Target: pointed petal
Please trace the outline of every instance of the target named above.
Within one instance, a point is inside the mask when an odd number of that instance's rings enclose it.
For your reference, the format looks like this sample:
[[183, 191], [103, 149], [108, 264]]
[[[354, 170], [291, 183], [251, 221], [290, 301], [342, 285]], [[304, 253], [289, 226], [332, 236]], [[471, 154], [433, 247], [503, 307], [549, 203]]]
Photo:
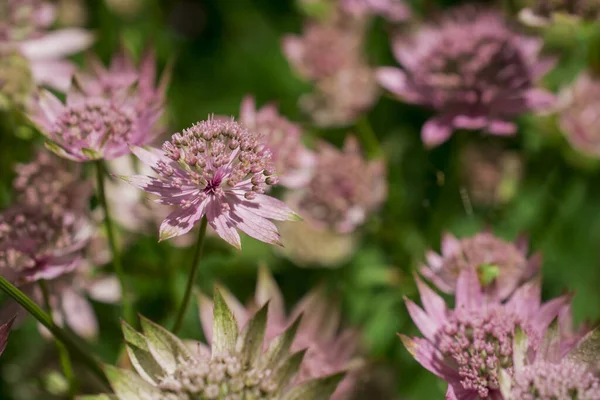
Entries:
[[280, 236], [276, 227], [271, 221], [245, 210], [241, 208], [238, 208], [229, 213], [229, 218], [236, 227], [251, 237], [266, 243], [281, 245]]
[[160, 230], [159, 241], [167, 240], [176, 236], [184, 235], [194, 228], [195, 224], [202, 219], [206, 211], [206, 206], [209, 199], [206, 199], [200, 203], [197, 201], [193, 203], [187, 208], [180, 207], [167, 216], [167, 218], [161, 223]]
[[270, 303], [269, 312], [269, 323], [275, 325], [282, 326], [285, 322], [285, 305], [283, 296], [267, 265], [261, 265], [259, 268], [259, 273], [255, 297], [257, 305], [262, 306], [268, 302]]
[[94, 311], [89, 301], [78, 293], [71, 289], [69, 289], [62, 292], [61, 300], [62, 310], [66, 324], [76, 333], [80, 336], [89, 339], [96, 338], [98, 334], [98, 322]]
[[257, 194], [254, 200], [243, 200], [241, 206], [251, 212], [259, 216], [273, 220], [280, 221], [297, 221], [301, 219], [287, 204], [273, 197], [261, 194]]
[[73, 75], [76, 70], [76, 66], [72, 62], [61, 60], [43, 60], [45, 61], [32, 62], [30, 66], [33, 77], [35, 81], [38, 85], [45, 85], [61, 92], [66, 93], [71, 85]]
[[239, 250], [241, 249], [241, 240], [233, 222], [229, 219], [227, 214], [221, 208], [221, 204], [217, 201], [211, 201], [207, 204], [206, 211], [207, 211], [206, 215], [209, 223], [218, 235], [227, 242], [235, 247]]
[[427, 285], [417, 276], [415, 274], [415, 279], [419, 293], [420, 293], [421, 301], [427, 314], [435, 321], [441, 324], [446, 318], [447, 310], [445, 301]]
[[469, 268], [462, 271], [458, 277], [456, 291], [456, 308], [464, 308], [468, 310], [472, 310], [480, 308], [484, 302], [484, 297], [482, 288], [475, 269]]
[[110, 304], [115, 304], [121, 301], [122, 295], [121, 286], [119, 280], [116, 276], [108, 276], [106, 277], [97, 279], [90, 283], [87, 289], [89, 296], [94, 300]]
[[283, 395], [282, 400], [304, 400], [308, 399], [315, 400], [328, 400], [331, 396], [338, 386], [340, 381], [344, 378], [346, 372], [344, 372], [317, 379], [312, 379], [294, 387]]
[[427, 121], [423, 127], [421, 133], [422, 140], [427, 148], [431, 148], [436, 147], [445, 142], [449, 139], [452, 134], [453, 130], [451, 125], [451, 121], [446, 118], [436, 117]]
[[44, 36], [34, 39], [21, 42], [19, 44], [20, 49], [25, 56], [32, 60], [38, 60], [59, 59], [78, 52], [87, 48], [94, 42], [94, 35], [87, 31], [77, 28], [68, 28], [59, 30], [47, 32]]
[[376, 69], [376, 78], [379, 84], [385, 89], [404, 100], [411, 103], [419, 103], [423, 101], [423, 98], [417, 93], [411, 87], [405, 72], [398, 68], [392, 67], [381, 67]]
[[267, 324], [268, 302], [260, 309], [248, 323], [244, 330], [241, 353], [243, 365], [256, 365], [262, 353]]
[[193, 361], [193, 356], [189, 350], [182, 341], [166, 329], [141, 316], [141, 324], [149, 351], [158, 364], [168, 373], [173, 373], [180, 360]]
[[158, 363], [151, 354], [145, 337], [136, 331], [130, 326], [123, 321], [122, 322], [122, 328], [126, 344], [126, 348], [131, 363], [140, 376], [148, 382], [154, 385], [157, 385], [166, 373], [162, 367]]
[[[443, 257], [448, 257], [457, 254], [461, 251], [461, 244], [459, 240], [455, 236], [450, 233], [444, 233], [441, 243], [441, 252]], [[440, 258], [440, 265], [443, 259], [444, 258]]]
[[433, 341], [442, 321], [437, 321], [433, 319], [412, 301], [405, 297], [404, 300], [408, 311], [411, 318], [415, 324], [419, 329], [423, 336], [429, 340]]
[[521, 326], [517, 326], [514, 333], [513, 340], [513, 363], [516, 373], [522, 370], [526, 364], [527, 360], [528, 343], [528, 339], [527, 335]]
[[104, 371], [116, 395], [119, 400], [131, 400], [135, 399], [158, 400], [162, 398], [162, 394], [160, 389], [156, 388], [141, 378], [133, 371], [125, 370], [106, 365], [104, 367]]
[[204, 335], [208, 344], [212, 344], [213, 338], [213, 332], [214, 318], [213, 320], [214, 307], [212, 299], [202, 293], [203, 292], [197, 291], [197, 300], [200, 319]]
[[560, 360], [560, 343], [561, 339], [560, 336], [558, 318], [555, 318], [546, 331], [544, 335], [536, 353], [536, 361], [540, 360], [547, 361], [553, 363], [558, 363]]
[[213, 328], [212, 357], [214, 357], [225, 354], [231, 354], [235, 352], [235, 348], [238, 336], [238, 327], [234, 317], [218, 288], [216, 288], [214, 294], [214, 313], [213, 317], [214, 321]]
[[588, 365], [590, 369], [596, 373], [600, 373], [600, 326], [584, 336], [574, 349], [569, 352], [566, 357], [569, 360], [579, 364], [584, 364]]
[[432, 343], [425, 339], [421, 338], [411, 338], [400, 333], [399, 336], [404, 346], [415, 359], [418, 362], [425, 368], [437, 376], [448, 381], [455, 379], [458, 377], [457, 371], [444, 362], [442, 354], [439, 351]]

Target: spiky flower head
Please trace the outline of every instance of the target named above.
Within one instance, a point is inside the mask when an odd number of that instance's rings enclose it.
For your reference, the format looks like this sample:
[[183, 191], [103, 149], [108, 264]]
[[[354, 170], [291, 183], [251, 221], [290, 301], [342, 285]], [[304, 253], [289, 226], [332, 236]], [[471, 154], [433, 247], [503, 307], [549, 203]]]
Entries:
[[89, 206], [92, 188], [89, 182], [81, 180], [81, 175], [78, 167], [48, 152], [39, 151], [32, 162], [17, 165], [16, 170], [17, 175], [13, 183], [14, 190], [17, 195], [17, 200], [22, 204], [27, 204], [34, 207], [39, 207], [53, 214], [59, 214], [67, 211], [74, 212], [86, 212]]
[[500, 370], [504, 369], [511, 373], [514, 369], [512, 358], [513, 352], [513, 339], [516, 327], [520, 326], [534, 338], [539, 338], [544, 330], [558, 314], [566, 302], [567, 298], [560, 298], [541, 304], [541, 288], [539, 280], [529, 282], [520, 287], [506, 303], [486, 298], [476, 272], [472, 269], [467, 269], [461, 272], [457, 283], [455, 310], [448, 309], [443, 299], [426, 285], [416, 278], [424, 310], [408, 299], [404, 300], [412, 319], [425, 338], [410, 338], [400, 335], [406, 348], [421, 365], [449, 383], [447, 399], [495, 399], [500, 397]]
[[74, 161], [111, 160], [130, 153], [129, 145], [143, 145], [154, 139], [156, 132], [152, 129], [160, 116], [160, 110], [149, 108], [140, 111], [137, 98], [128, 94], [109, 97], [89, 96], [74, 86], [67, 95], [65, 105], [49, 91], [43, 90], [34, 103], [30, 116], [40, 130], [48, 139], [46, 147], [60, 156]]
[[211, 118], [173, 135], [170, 141], [165, 142], [160, 150], [133, 149], [135, 155], [148, 165], [158, 174], [158, 178], [141, 175], [122, 178], [141, 189], [158, 197], [157, 202], [178, 207], [161, 223], [159, 239], [164, 240], [187, 233], [204, 217], [219, 236], [237, 248], [242, 247], [237, 229], [259, 240], [274, 244], [279, 244], [279, 235], [275, 226], [270, 220], [294, 220], [298, 218], [294, 212], [282, 202], [264, 194], [267, 187], [278, 182], [271, 159], [271, 153], [261, 141], [258, 135], [232, 120]]
[[527, 25], [540, 27], [549, 25], [556, 21], [557, 17], [562, 18], [566, 17], [576, 21], [580, 20], [587, 21], [596, 21], [600, 19], [600, 3], [596, 0], [535, 0], [531, 2], [531, 6], [523, 9], [519, 13], [519, 19]]
[[355, 137], [349, 135], [344, 144], [344, 148], [340, 150], [331, 145], [324, 142], [320, 143], [316, 155], [315, 173], [306, 188], [291, 195], [291, 201], [298, 206], [301, 215], [322, 228], [341, 233], [351, 232], [364, 222], [367, 216], [378, 209], [385, 199], [387, 188], [384, 163], [381, 159], [370, 161], [366, 160]]
[[410, 10], [403, 1], [399, 0], [339, 0], [341, 9], [348, 14], [360, 17], [375, 15], [381, 16], [392, 22], [402, 22], [409, 18], [411, 14]]
[[482, 232], [470, 237], [459, 239], [448, 233], [443, 236], [441, 246], [441, 255], [429, 250], [426, 255], [427, 263], [421, 267], [420, 272], [440, 290], [450, 294], [455, 293], [458, 277], [464, 270], [470, 269], [476, 272], [487, 296], [501, 300], [506, 299], [522, 283], [533, 277], [538, 271], [541, 265], [541, 255], [537, 254], [528, 259], [528, 249], [527, 242], [524, 238], [520, 238], [515, 242], [509, 242], [496, 236], [489, 232]]
[[262, 141], [271, 152], [274, 166], [280, 179], [281, 184], [291, 188], [303, 187], [313, 174], [314, 155], [302, 144], [302, 128], [281, 115], [273, 103], [256, 110], [255, 99], [249, 96], [243, 100], [240, 112], [240, 123], [260, 135]]
[[68, 212], [51, 214], [37, 207], [25, 205], [16, 205], [0, 213], [0, 270], [4, 277], [19, 285], [43, 279], [48, 280], [69, 272], [81, 264], [82, 250], [87, 243], [91, 234], [91, 227], [87, 219], [82, 215]]
[[512, 31], [499, 13], [462, 7], [447, 14], [439, 23], [427, 25], [410, 37], [398, 36], [393, 43], [394, 54], [405, 70], [388, 67], [380, 68], [377, 73], [380, 84], [403, 101], [424, 105], [435, 110], [439, 113], [424, 125], [421, 133], [423, 142], [431, 148], [448, 140], [454, 129], [484, 130], [490, 134], [503, 136], [516, 134], [516, 127], [512, 120], [521, 113], [548, 108], [555, 98], [547, 91], [535, 88], [534, 82], [546, 73], [553, 63], [549, 60], [537, 58], [542, 46], [542, 40], [520, 35]]
[[560, 113], [560, 125], [566, 138], [575, 149], [591, 157], [600, 158], [600, 152], [600, 79], [595, 77], [587, 72], [580, 74], [573, 84], [561, 92], [562, 109]]
[[[48, 30], [56, 18], [55, 6], [50, 2], [43, 0], [1, 0], [0, 5], [0, 49], [2, 62], [0, 64], [0, 98], [13, 96], [17, 106], [23, 104], [23, 96], [28, 96], [30, 92], [24, 90], [32, 87], [31, 75], [35, 83], [49, 86], [60, 91], [64, 91], [68, 89], [75, 67], [71, 62], [62, 59], [66, 56], [78, 52], [90, 46], [93, 41], [93, 35], [81, 29], [73, 28], [52, 31]], [[6, 78], [11, 78], [11, 83], [1, 83]], [[26, 63], [21, 70], [17, 70], [16, 66]], [[16, 86], [20, 89], [15, 92]]]
[[136, 400], [141, 398], [149, 400], [227, 400], [234, 399], [245, 400], [256, 399], [283, 400], [304, 399], [327, 400], [344, 374], [337, 374], [295, 385], [294, 380], [305, 351], [293, 352], [290, 348], [298, 328], [299, 320], [279, 336], [271, 340], [266, 337], [265, 329], [268, 324], [268, 305], [264, 306], [249, 320], [244, 329], [240, 330], [233, 314], [217, 289], [214, 298], [214, 322], [212, 328], [212, 341], [210, 348], [202, 344], [191, 349], [172, 333], [146, 319], [142, 319], [142, 334], [127, 325], [122, 324], [130, 360], [137, 372], [106, 367], [107, 376], [118, 400]]
[[501, 371], [501, 390], [504, 399], [509, 400], [600, 400], [600, 338], [600, 332], [598, 328], [590, 332], [575, 344], [564, 347], [558, 321], [555, 321], [545, 333], [541, 342], [537, 345], [532, 345], [525, 332], [518, 329], [513, 338], [513, 362], [514, 368], [513, 372]]
[[[284, 299], [279, 287], [266, 267], [261, 267], [253, 300], [245, 307], [226, 289], [219, 289], [225, 301], [234, 314], [240, 329], [248, 322], [255, 311], [269, 303], [269, 316], [266, 327], [266, 338], [271, 341], [285, 332], [289, 327], [293, 326], [298, 317], [302, 314], [302, 320], [297, 329], [296, 335], [291, 345], [291, 352], [307, 349], [299, 370], [295, 382], [300, 383], [345, 371], [350, 372], [340, 384], [331, 399], [336, 400], [348, 399], [355, 386], [362, 360], [357, 356], [358, 334], [352, 329], [340, 329], [341, 312], [339, 303], [331, 300], [325, 293], [321, 287], [314, 290], [301, 299], [290, 313], [286, 314]], [[210, 299], [200, 294], [198, 299], [200, 315], [205, 335], [210, 343], [213, 339], [213, 333], [208, 327], [212, 326], [214, 305]]]

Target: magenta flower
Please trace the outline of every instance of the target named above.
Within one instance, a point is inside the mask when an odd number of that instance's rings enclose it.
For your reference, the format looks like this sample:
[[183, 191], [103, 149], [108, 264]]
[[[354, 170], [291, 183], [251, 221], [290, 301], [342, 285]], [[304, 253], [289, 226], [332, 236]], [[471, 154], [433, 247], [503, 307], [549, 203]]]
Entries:
[[387, 184], [385, 174], [385, 166], [383, 160], [367, 161], [362, 154], [360, 147], [356, 138], [349, 136], [345, 142], [343, 150], [339, 150], [331, 145], [324, 142], [320, 143], [316, 156], [315, 173], [306, 188], [290, 195], [290, 201], [296, 204], [302, 216], [321, 228], [341, 233], [348, 233], [353, 231], [365, 221], [366, 217], [381, 206], [387, 195]]
[[600, 121], [600, 79], [595, 78], [589, 73], [583, 72], [572, 85], [561, 92], [562, 109], [560, 112], [560, 125], [565, 136], [573, 148], [591, 157], [600, 158], [600, 132], [598, 128]]
[[61, 91], [68, 90], [75, 67], [72, 63], [62, 58], [85, 49], [93, 43], [93, 35], [81, 29], [71, 28], [54, 31], [47, 31], [56, 18], [55, 6], [48, 1], [40, 0], [4, 0], [1, 11], [2, 16], [0, 22], [0, 48], [12, 48], [28, 61], [28, 68], [31, 72], [34, 82], [41, 85], [46, 85]]
[[187, 233], [205, 216], [213, 229], [226, 241], [239, 249], [241, 244], [237, 228], [252, 237], [270, 244], [279, 244], [279, 235], [276, 227], [269, 219], [282, 221], [298, 219], [297, 215], [281, 201], [264, 194], [267, 187], [278, 182], [271, 160], [271, 153], [259, 140], [259, 136], [232, 120], [209, 119], [173, 135], [171, 139], [163, 144], [162, 150], [147, 150], [137, 147], [132, 148], [135, 155], [152, 168], [158, 174], [158, 178], [141, 175], [121, 178], [147, 192], [158, 196], [158, 203], [177, 206], [176, 210], [163, 221], [160, 228], [160, 241]]
[[9, 320], [9, 321], [2, 324], [0, 324], [0, 354], [1, 356], [7, 346], [9, 334], [12, 326], [14, 322], [15, 318], [14, 317]]
[[546, 73], [553, 64], [550, 60], [537, 58], [542, 46], [542, 40], [519, 35], [511, 30], [500, 14], [461, 7], [443, 18], [439, 23], [425, 27], [410, 37], [398, 36], [393, 43], [394, 54], [405, 70], [389, 67], [378, 68], [377, 77], [382, 86], [404, 101], [423, 105], [438, 111], [438, 115], [429, 120], [423, 127], [421, 134], [423, 142], [429, 147], [434, 147], [448, 140], [454, 129], [484, 130], [491, 134], [503, 136], [516, 134], [516, 126], [512, 121], [516, 116], [525, 112], [546, 109], [553, 103], [554, 97], [551, 93], [534, 87], [535, 81]]
[[401, 22], [407, 20], [411, 14], [410, 9], [400, 0], [340, 0], [340, 6], [342, 10], [351, 15], [358, 17], [363, 17], [373, 15], [378, 15], [383, 17], [392, 22]]
[[[269, 302], [269, 313], [267, 321], [266, 334], [267, 340], [272, 340], [280, 335], [293, 324], [301, 314], [302, 319], [291, 347], [292, 352], [307, 349], [295, 383], [301, 383], [312, 379], [319, 378], [343, 371], [350, 370], [331, 398], [333, 400], [349, 399], [357, 382], [357, 372], [363, 361], [357, 357], [358, 337], [357, 332], [349, 329], [340, 330], [341, 311], [339, 305], [326, 297], [322, 289], [314, 290], [303, 298], [287, 316], [283, 296], [267, 267], [261, 267], [253, 302], [246, 308], [230, 292], [223, 288], [219, 288], [228, 306], [232, 311], [240, 329], [245, 326], [256, 311]], [[199, 295], [200, 317], [208, 343], [212, 343], [213, 303], [207, 296]]]
[[514, 338], [513, 349], [513, 371], [501, 371], [501, 388], [504, 400], [542, 400], [563, 399], [600, 400], [600, 380], [597, 360], [600, 356], [600, 330], [591, 331], [577, 343], [573, 343], [565, 347], [559, 323], [554, 323], [548, 328], [540, 344], [532, 343], [525, 332], [517, 331]]
[[291, 188], [297, 188], [305, 185], [312, 177], [314, 162], [314, 155], [302, 144], [302, 128], [279, 114], [277, 108], [272, 103], [256, 110], [255, 99], [249, 96], [243, 100], [240, 112], [240, 122], [249, 129], [259, 134], [262, 140], [271, 152], [273, 162], [281, 184]]
[[566, 304], [568, 298], [562, 297], [542, 304], [540, 300], [541, 294], [541, 285], [539, 280], [531, 281], [518, 288], [510, 299], [505, 303], [492, 300], [485, 296], [477, 275], [473, 269], [465, 269], [459, 276], [456, 289], [456, 302], [454, 311], [447, 309], [445, 301], [418, 278], [416, 278], [424, 310], [406, 298], [406, 304], [411, 317], [425, 338], [410, 338], [400, 334], [405, 347], [422, 366], [448, 382], [447, 399], [501, 399], [499, 377], [500, 369], [515, 370], [512, 359], [514, 330], [519, 326], [533, 338], [540, 338], [543, 332]]
[[68, 92], [65, 105], [49, 91], [42, 91], [34, 103], [30, 116], [40, 130], [49, 140], [45, 146], [60, 156], [75, 161], [83, 162], [93, 160], [111, 160], [130, 153], [129, 145], [144, 145], [153, 140], [158, 132], [152, 129], [160, 117], [162, 110], [150, 107], [140, 108], [138, 97], [127, 93], [106, 97], [86, 95], [80, 88], [75, 87]]
[[420, 273], [433, 283], [437, 288], [445, 293], [453, 294], [456, 290], [457, 279], [464, 270], [471, 269], [476, 272], [487, 296], [501, 300], [508, 298], [520, 284], [530, 279], [538, 272], [541, 265], [541, 257], [539, 253], [528, 259], [528, 248], [526, 240], [520, 239], [514, 243], [508, 242], [488, 232], [484, 232], [460, 240], [448, 233], [443, 236], [441, 246], [441, 255], [429, 250], [426, 255], [427, 263], [421, 266]]

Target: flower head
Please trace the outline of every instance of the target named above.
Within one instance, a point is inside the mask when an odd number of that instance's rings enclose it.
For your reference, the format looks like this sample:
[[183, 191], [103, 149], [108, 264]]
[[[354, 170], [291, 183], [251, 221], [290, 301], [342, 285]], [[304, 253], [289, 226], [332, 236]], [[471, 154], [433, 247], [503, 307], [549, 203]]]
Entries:
[[527, 242], [521, 239], [517, 243], [508, 242], [488, 232], [484, 232], [460, 240], [449, 234], [443, 235], [441, 247], [441, 256], [430, 250], [427, 254], [427, 264], [421, 267], [421, 273], [434, 284], [437, 288], [446, 293], [455, 293], [457, 280], [462, 271], [469, 269], [475, 270], [483, 287], [487, 295], [501, 299], [506, 299], [522, 283], [533, 277], [538, 271], [541, 264], [541, 258], [539, 254], [527, 259]]
[[532, 2], [532, 6], [522, 9], [519, 14], [519, 19], [524, 23], [531, 26], [545, 26], [551, 24], [557, 16], [566, 16], [575, 20], [596, 21], [600, 19], [600, 4], [595, 0], [552, 0], [537, 0]]
[[[234, 314], [241, 330], [255, 311], [269, 303], [269, 315], [266, 328], [266, 338], [271, 341], [285, 332], [289, 327], [293, 326], [298, 317], [302, 314], [302, 320], [298, 326], [295, 338], [291, 345], [291, 352], [307, 349], [296, 379], [297, 384], [313, 379], [323, 378], [331, 374], [353, 369], [357, 373], [358, 368], [352, 368], [361, 364], [355, 353], [358, 345], [357, 334], [351, 329], [340, 330], [340, 309], [339, 304], [328, 299], [322, 288], [312, 291], [301, 300], [287, 316], [283, 296], [267, 267], [261, 267], [254, 298], [250, 305], [245, 307], [230, 293], [224, 289], [220, 289], [225, 301]], [[213, 314], [214, 304], [204, 295], [199, 295], [200, 315], [209, 344], [213, 339], [213, 335], [209, 328], [213, 323]], [[356, 382], [356, 373], [350, 373], [342, 382], [331, 399], [339, 400], [348, 398]]]
[[102, 159], [111, 160], [130, 153], [129, 145], [143, 145], [154, 139], [156, 132], [152, 129], [160, 116], [160, 110], [149, 108], [139, 110], [137, 98], [126, 94], [111, 97], [89, 96], [82, 92], [80, 88], [72, 88], [67, 95], [66, 105], [48, 91], [43, 91], [36, 100], [30, 117], [38, 126], [40, 130], [49, 140], [46, 144], [49, 149], [62, 157], [79, 162]]
[[82, 215], [68, 212], [51, 214], [37, 207], [26, 205], [17, 205], [3, 211], [0, 215], [0, 270], [4, 277], [19, 285], [43, 279], [48, 280], [72, 271], [81, 263], [82, 251], [91, 234], [91, 228], [87, 219]]
[[326, 143], [321, 143], [316, 154], [315, 173], [306, 188], [292, 195], [292, 202], [298, 206], [302, 216], [312, 221], [324, 229], [328, 229], [340, 233], [347, 233], [353, 231], [364, 222], [368, 214], [378, 209], [385, 199], [387, 188], [383, 160], [367, 161], [362, 154], [357, 140], [353, 137], [347, 137], [342, 151]]
[[[82, 50], [90, 46], [93, 41], [93, 36], [84, 30], [72, 28], [55, 31], [47, 31], [56, 18], [55, 6], [48, 1], [40, 0], [1, 0], [0, 5], [0, 47], [2, 52], [11, 52], [12, 61], [5, 58], [3, 53], [0, 69], [0, 91], [7, 95], [1, 81], [7, 77], [2, 75], [10, 62], [21, 64], [25, 59], [28, 65], [20, 70], [19, 85], [29, 85], [31, 80], [27, 79], [30, 73], [35, 83], [46, 85], [61, 91], [68, 90], [75, 66], [62, 58]], [[12, 79], [18, 71], [12, 70]], [[11, 83], [9, 89], [14, 88]], [[30, 94], [22, 92], [20, 95]]]
[[463, 7], [456, 10], [443, 18], [439, 24], [426, 26], [411, 37], [397, 37], [393, 44], [395, 55], [405, 70], [387, 67], [381, 68], [376, 72], [381, 85], [404, 101], [423, 105], [436, 110], [439, 114], [427, 122], [422, 128], [422, 139], [427, 146], [436, 146], [448, 140], [454, 129], [483, 129], [493, 135], [513, 135], [517, 129], [511, 119], [524, 112], [542, 109], [550, 106], [554, 98], [550, 93], [534, 87], [534, 82], [546, 73], [552, 64], [549, 60], [537, 59], [542, 46], [541, 40], [523, 36], [511, 31], [500, 14]]
[[279, 235], [275, 226], [269, 219], [280, 220], [293, 220], [298, 218], [294, 212], [282, 202], [264, 194], [267, 187], [278, 182], [271, 159], [271, 153], [261, 141], [259, 136], [232, 120], [209, 119], [173, 135], [170, 141], [164, 143], [162, 149], [149, 151], [142, 148], [134, 148], [134, 153], [158, 174], [158, 178], [140, 175], [122, 178], [145, 191], [158, 196], [158, 203], [177, 206], [176, 210], [163, 221], [160, 228], [160, 239], [164, 240], [187, 233], [205, 216], [211, 226], [224, 240], [238, 248], [242, 245], [236, 228], [259, 240], [274, 244], [279, 244]]
[[298, 321], [275, 339], [266, 338], [265, 328], [268, 324], [268, 307], [264, 305], [240, 331], [233, 314], [220, 293], [215, 291], [214, 322], [212, 328], [213, 339], [210, 348], [200, 343], [192, 350], [170, 332], [146, 319], [142, 319], [143, 335], [124, 323], [123, 328], [129, 357], [137, 373], [106, 366], [107, 376], [119, 400], [132, 400], [140, 398], [151, 400], [172, 400], [193, 398], [206, 400], [245, 399], [293, 399], [298, 398], [327, 399], [336, 388], [343, 374], [330, 375], [316, 380], [311, 380], [297, 384], [294, 380], [305, 351], [294, 352], [290, 348], [298, 326]]
[[302, 144], [302, 128], [280, 115], [274, 105], [267, 105], [257, 110], [253, 97], [247, 97], [243, 100], [240, 112], [240, 123], [260, 135], [262, 140], [271, 152], [274, 166], [280, 179], [280, 183], [288, 187], [295, 188], [303, 186], [307, 183], [313, 173], [314, 155]]
[[559, 324], [556, 320], [546, 332], [541, 342], [537, 345], [532, 345], [525, 332], [518, 329], [513, 338], [513, 372], [503, 371], [500, 379], [503, 398], [507, 400], [546, 400], [561, 399], [596, 400], [600, 399], [600, 379], [598, 365], [600, 342], [600, 330], [591, 331], [576, 344], [568, 347], [563, 346]]
[[598, 129], [600, 122], [600, 79], [594, 77], [588, 73], [582, 73], [570, 87], [563, 90], [561, 94], [563, 105], [560, 115], [560, 125], [564, 133], [566, 138], [573, 147], [584, 154], [596, 158], [600, 157], [600, 129]]
[[412, 319], [423, 334], [425, 338], [409, 338], [401, 335], [404, 345], [418, 362], [426, 368], [449, 383], [447, 399], [489, 399], [499, 398], [500, 392], [499, 374], [502, 368], [512, 373], [514, 367], [512, 359], [513, 349], [513, 339], [516, 327], [520, 326], [534, 338], [539, 338], [544, 330], [558, 314], [566, 302], [566, 298], [558, 298], [542, 305], [540, 299], [541, 289], [539, 280], [529, 282], [519, 288], [506, 303], [486, 298], [476, 273], [473, 269], [467, 269], [461, 272], [457, 283], [455, 310], [448, 310], [443, 299], [416, 277], [424, 310], [406, 298], [406, 304]]

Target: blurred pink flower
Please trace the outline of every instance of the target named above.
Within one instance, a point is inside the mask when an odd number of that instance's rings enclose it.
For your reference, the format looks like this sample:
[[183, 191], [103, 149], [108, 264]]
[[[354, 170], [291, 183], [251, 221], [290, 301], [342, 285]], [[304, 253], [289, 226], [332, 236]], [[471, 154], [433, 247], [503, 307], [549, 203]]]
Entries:
[[171, 140], [164, 143], [161, 151], [157, 149], [148, 150], [138, 147], [133, 148], [134, 154], [155, 171], [159, 178], [142, 175], [121, 178], [135, 186], [159, 197], [157, 203], [177, 206], [176, 210], [165, 219], [160, 228], [160, 241], [188, 233], [205, 215], [213, 229], [226, 241], [239, 249], [241, 245], [238, 229], [259, 240], [273, 244], [280, 244], [276, 226], [268, 219], [281, 220], [294, 220], [299, 217], [283, 202], [264, 194], [266, 187], [277, 183], [270, 151], [259, 140], [259, 136], [232, 120], [209, 119], [173, 135]]
[[510, 296], [519, 285], [535, 276], [541, 267], [541, 254], [538, 253], [528, 259], [528, 245], [525, 238], [519, 238], [515, 243], [509, 242], [495, 236], [489, 232], [483, 232], [470, 237], [459, 239], [448, 233], [443, 236], [441, 246], [441, 255], [429, 250], [426, 255], [427, 264], [421, 266], [420, 273], [429, 280], [441, 291], [451, 294], [455, 293], [458, 276], [466, 269], [471, 269], [476, 272], [487, 296], [501, 300], [505, 299]]
[[[246, 308], [230, 292], [223, 288], [219, 289], [229, 307], [233, 312], [240, 329], [244, 327], [256, 311], [269, 302], [269, 315], [267, 320], [266, 335], [268, 341], [278, 336], [291, 326], [298, 317], [303, 315], [290, 351], [295, 352], [307, 349], [298, 374], [297, 383], [330, 375], [342, 371], [350, 371], [330, 399], [337, 400], [349, 399], [357, 379], [357, 371], [363, 361], [357, 357], [358, 333], [349, 329], [340, 329], [341, 312], [339, 304], [327, 298], [322, 288], [315, 289], [300, 300], [290, 313], [286, 315], [284, 299], [279, 287], [266, 267], [261, 267], [253, 302]], [[199, 295], [200, 318], [209, 345], [212, 341], [213, 311], [213, 302], [207, 296]]]
[[600, 158], [600, 79], [593, 77], [588, 71], [580, 74], [573, 84], [562, 91], [560, 96], [561, 100], [560, 123], [561, 128], [566, 138], [573, 148], [591, 157]]
[[340, 233], [348, 233], [353, 231], [364, 222], [368, 215], [378, 209], [386, 199], [387, 191], [387, 185], [384, 160], [380, 159], [371, 161], [366, 160], [355, 137], [349, 135], [344, 144], [344, 148], [340, 150], [325, 142], [319, 144], [316, 155], [315, 173], [306, 187], [290, 194], [290, 203], [296, 205], [301, 216], [307, 219], [316, 226]]
[[117, 94], [107, 97], [88, 95], [80, 88], [74, 87], [68, 92], [65, 105], [49, 91], [43, 90], [35, 100], [29, 117], [35, 122], [39, 129], [49, 140], [45, 146], [60, 156], [75, 161], [83, 162], [93, 160], [111, 160], [130, 153], [129, 145], [145, 145], [155, 138], [159, 132], [153, 129], [161, 114], [161, 109], [150, 107], [140, 108], [136, 92]]
[[407, 20], [411, 14], [410, 9], [400, 0], [339, 0], [341, 9], [350, 14], [358, 17], [362, 17], [372, 15], [378, 15], [383, 17], [392, 22], [401, 22]]
[[47, 31], [56, 18], [55, 6], [48, 1], [40, 0], [4, 0], [0, 8], [0, 47], [15, 49], [29, 61], [29, 67], [36, 83], [42, 85], [47, 85], [60, 91], [68, 90], [75, 67], [72, 63], [62, 58], [88, 48], [94, 40], [92, 34], [79, 28], [70, 28], [53, 31]]
[[303, 187], [310, 179], [313, 173], [314, 161], [314, 155], [302, 144], [302, 128], [279, 114], [277, 108], [272, 104], [266, 105], [257, 110], [254, 97], [248, 96], [242, 102], [240, 113], [240, 122], [250, 130], [259, 134], [262, 142], [271, 150], [273, 163], [281, 184], [291, 188]]
[[568, 301], [568, 297], [560, 297], [546, 303], [541, 304], [541, 284], [539, 280], [533, 280], [519, 287], [506, 303], [492, 300], [485, 296], [476, 272], [471, 268], [462, 271], [458, 279], [456, 290], [456, 302], [454, 311], [447, 309], [444, 300], [417, 277], [416, 279], [424, 310], [408, 299], [405, 300], [410, 316], [425, 338], [411, 338], [400, 335], [405, 346], [414, 358], [424, 367], [449, 383], [446, 398], [451, 400], [482, 399], [501, 399], [499, 377], [501, 368], [513, 372], [513, 338], [517, 327], [521, 327], [537, 343], [544, 331]]
[[398, 36], [393, 43], [393, 52], [405, 70], [386, 66], [378, 69], [377, 77], [381, 85], [402, 100], [426, 106], [439, 112], [424, 125], [421, 133], [423, 142], [429, 147], [434, 147], [448, 140], [454, 129], [484, 130], [493, 135], [505, 136], [515, 134], [516, 126], [511, 120], [525, 112], [547, 109], [554, 103], [554, 97], [550, 92], [535, 87], [534, 83], [552, 67], [554, 61], [537, 57], [544, 43], [541, 39], [526, 37], [512, 31], [501, 15], [492, 11], [484, 11], [474, 8], [460, 7], [444, 17], [439, 23], [427, 25], [410, 37]]
[[13, 317], [8, 321], [2, 324], [0, 324], [0, 354], [1, 356], [7, 346], [9, 334], [12, 326], [14, 322], [15, 318]]

